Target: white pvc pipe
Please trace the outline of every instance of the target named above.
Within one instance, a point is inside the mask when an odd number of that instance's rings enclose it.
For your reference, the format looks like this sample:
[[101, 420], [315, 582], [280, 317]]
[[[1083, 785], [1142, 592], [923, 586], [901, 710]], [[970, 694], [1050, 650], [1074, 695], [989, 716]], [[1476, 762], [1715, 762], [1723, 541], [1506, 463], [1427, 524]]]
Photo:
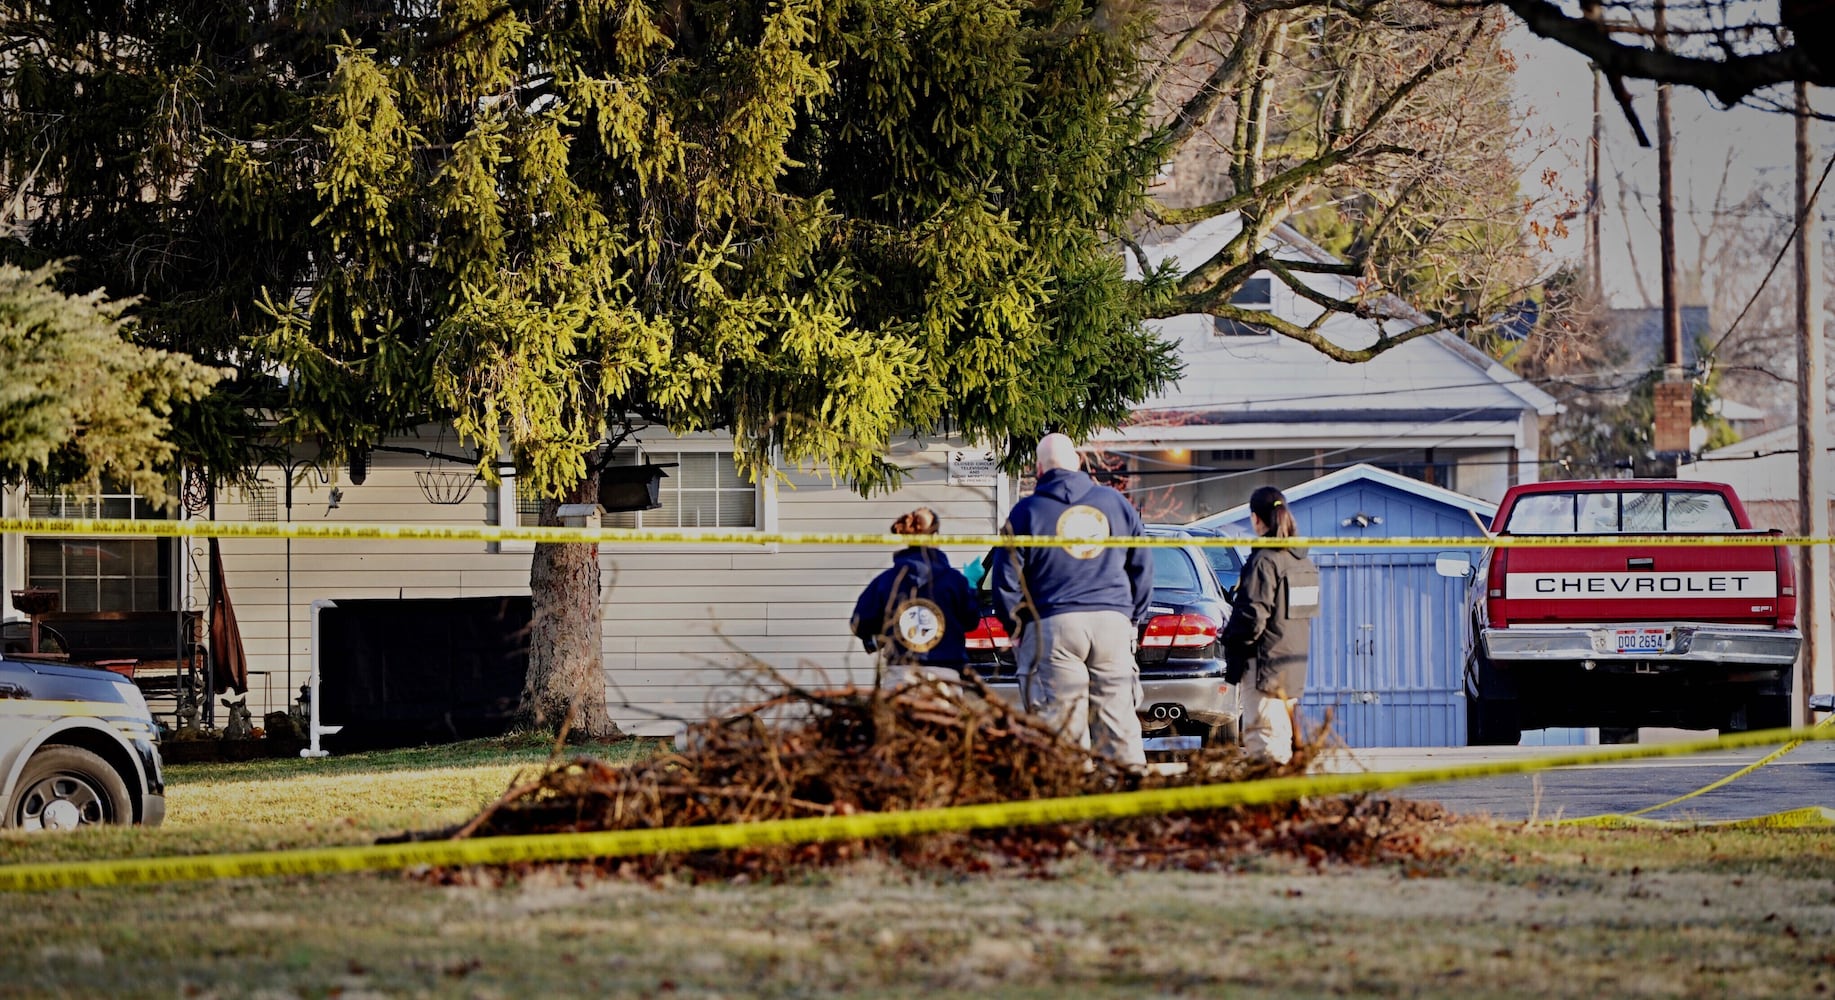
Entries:
[[320, 736], [338, 733], [343, 726], [322, 726], [320, 722], [321, 642], [320, 611], [337, 606], [334, 600], [320, 599], [312, 602], [309, 609], [311, 617], [309, 699], [309, 747], [300, 751], [301, 758], [314, 758], [327, 756], [328, 752], [320, 748]]

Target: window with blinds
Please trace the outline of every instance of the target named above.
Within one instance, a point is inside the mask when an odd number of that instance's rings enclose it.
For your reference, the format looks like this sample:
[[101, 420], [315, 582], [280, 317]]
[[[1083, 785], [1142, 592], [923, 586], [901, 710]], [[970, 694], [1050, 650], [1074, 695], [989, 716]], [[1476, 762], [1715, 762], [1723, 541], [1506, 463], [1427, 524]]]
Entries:
[[[172, 607], [172, 543], [169, 539], [110, 537], [29, 537], [25, 539], [27, 586], [53, 589], [60, 593], [60, 610], [74, 612], [166, 610]], [[32, 487], [26, 502], [31, 517], [139, 520], [166, 520], [173, 516], [129, 491], [85, 494]]]
[[607, 527], [648, 528], [750, 528], [758, 526], [757, 487], [739, 476], [730, 452], [662, 452], [645, 450], [641, 461], [657, 464], [677, 463], [666, 470], [659, 491], [660, 508], [646, 511], [610, 513], [603, 516], [602, 524]]
[[[641, 454], [620, 452], [614, 465], [649, 463], [667, 465], [672, 462], [660, 484], [657, 510], [613, 512], [602, 515], [601, 526], [617, 528], [750, 528], [758, 526], [757, 487], [737, 474], [731, 452], [676, 452], [644, 450]], [[518, 480], [516, 496], [519, 525], [537, 525], [542, 498], [524, 490]]]

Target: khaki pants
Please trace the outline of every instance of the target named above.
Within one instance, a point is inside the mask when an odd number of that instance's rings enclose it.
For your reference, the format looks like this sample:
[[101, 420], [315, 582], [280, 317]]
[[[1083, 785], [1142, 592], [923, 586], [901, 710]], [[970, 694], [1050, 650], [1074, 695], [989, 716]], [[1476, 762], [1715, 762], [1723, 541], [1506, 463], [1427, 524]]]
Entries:
[[1119, 612], [1065, 612], [1023, 626], [1017, 648], [1020, 689], [1026, 710], [1042, 717], [1070, 739], [1128, 766], [1146, 765], [1141, 726], [1137, 712], [1141, 695], [1133, 644], [1136, 629], [1128, 616]]
[[1252, 756], [1284, 764], [1292, 759], [1294, 737], [1288, 701], [1282, 695], [1263, 692], [1251, 685], [1240, 688], [1243, 704], [1242, 728], [1244, 749]]

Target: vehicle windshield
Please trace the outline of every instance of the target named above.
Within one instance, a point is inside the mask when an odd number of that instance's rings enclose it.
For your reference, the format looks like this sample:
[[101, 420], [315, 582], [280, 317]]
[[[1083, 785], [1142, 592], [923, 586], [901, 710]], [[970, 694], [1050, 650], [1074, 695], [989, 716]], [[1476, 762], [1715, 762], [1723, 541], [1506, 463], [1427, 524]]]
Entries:
[[1232, 580], [1240, 576], [1242, 565], [1241, 558], [1233, 548], [1221, 546], [1206, 546], [1202, 550], [1214, 573], [1220, 581]]
[[1155, 548], [1153, 552], [1153, 586], [1155, 590], [1161, 589], [1191, 591], [1198, 591], [1202, 589], [1197, 569], [1190, 556], [1181, 549], [1171, 548]]
[[1605, 491], [1530, 494], [1521, 498], [1513, 507], [1503, 531], [1512, 534], [1640, 534], [1721, 532], [1738, 530], [1728, 500], [1719, 493], [1695, 490]]

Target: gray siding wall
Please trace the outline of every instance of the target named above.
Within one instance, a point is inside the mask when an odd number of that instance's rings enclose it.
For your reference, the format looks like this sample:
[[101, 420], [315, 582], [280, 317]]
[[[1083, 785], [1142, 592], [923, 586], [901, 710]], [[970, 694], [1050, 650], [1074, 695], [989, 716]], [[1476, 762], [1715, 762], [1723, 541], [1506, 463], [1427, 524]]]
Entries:
[[[766, 667], [808, 685], [872, 683], [873, 663], [846, 627], [856, 597], [873, 576], [890, 564], [890, 550], [883, 547], [782, 545], [749, 547], [635, 549], [608, 547], [601, 552], [607, 575], [605, 638], [607, 673], [614, 703], [627, 705], [618, 721], [640, 733], [672, 731], [680, 720], [699, 719], [752, 700]], [[777, 530], [787, 533], [886, 533], [895, 517], [921, 504], [936, 510], [946, 534], [991, 534], [998, 528], [995, 487], [950, 486], [947, 482], [947, 446], [962, 442], [941, 442], [921, 452], [894, 457], [912, 471], [899, 491], [867, 499], [817, 473], [795, 472], [776, 488]], [[980, 551], [951, 551], [957, 566]]]
[[[659, 735], [752, 698], [765, 665], [805, 684], [870, 683], [873, 663], [846, 628], [855, 597], [875, 573], [889, 565], [890, 550], [882, 547], [718, 544], [676, 543], [602, 546], [605, 670], [615, 718], [630, 732]], [[283, 704], [310, 675], [312, 601], [323, 599], [487, 596], [529, 593], [528, 546], [464, 542], [294, 540], [289, 571], [284, 540], [230, 538], [221, 543], [228, 584], [253, 672], [250, 706], [256, 717]], [[947, 454], [959, 441], [940, 441], [892, 456], [911, 471], [904, 487], [867, 500], [818, 472], [793, 472], [774, 488], [775, 525], [761, 517], [764, 528], [785, 532], [886, 532], [897, 515], [923, 504], [938, 512], [946, 533], [992, 534], [998, 526], [997, 488], [947, 485]], [[376, 453], [365, 485], [320, 484], [313, 472], [294, 489], [293, 522], [495, 524], [498, 494], [481, 481], [462, 505], [430, 504], [414, 478], [416, 470], [461, 468], [408, 455]], [[187, 543], [187, 586], [200, 606], [206, 596], [204, 542]], [[218, 520], [250, 520], [252, 507], [232, 488], [218, 498]], [[269, 471], [277, 519], [284, 520], [278, 474]], [[326, 510], [330, 485], [343, 490], [339, 509]], [[669, 450], [671, 440], [646, 434], [653, 450]], [[951, 552], [957, 565], [980, 552]], [[428, 448], [424, 440], [397, 443]]]
[[[258, 721], [265, 711], [282, 708], [308, 679], [311, 662], [311, 604], [316, 600], [483, 596], [528, 593], [529, 554], [491, 552], [487, 543], [353, 540], [292, 540], [290, 561], [286, 540], [224, 538], [221, 545], [227, 583], [251, 669], [249, 706]], [[462, 467], [406, 455], [376, 453], [364, 486], [338, 480], [339, 470], [327, 469], [334, 481], [322, 484], [310, 468], [295, 485], [291, 521], [316, 524], [442, 524], [484, 526], [495, 513], [494, 493], [478, 481], [462, 505], [430, 504], [415, 478], [417, 470], [463, 471]], [[199, 539], [187, 541], [187, 590], [198, 607], [208, 599], [206, 542]], [[219, 492], [215, 517], [225, 521], [253, 520], [259, 508], [244, 491], [232, 487]], [[287, 521], [279, 472], [264, 468], [276, 521]], [[328, 510], [329, 491], [336, 485], [343, 495], [337, 510]], [[394, 442], [415, 447], [433, 447], [425, 441], [406, 440]]]

